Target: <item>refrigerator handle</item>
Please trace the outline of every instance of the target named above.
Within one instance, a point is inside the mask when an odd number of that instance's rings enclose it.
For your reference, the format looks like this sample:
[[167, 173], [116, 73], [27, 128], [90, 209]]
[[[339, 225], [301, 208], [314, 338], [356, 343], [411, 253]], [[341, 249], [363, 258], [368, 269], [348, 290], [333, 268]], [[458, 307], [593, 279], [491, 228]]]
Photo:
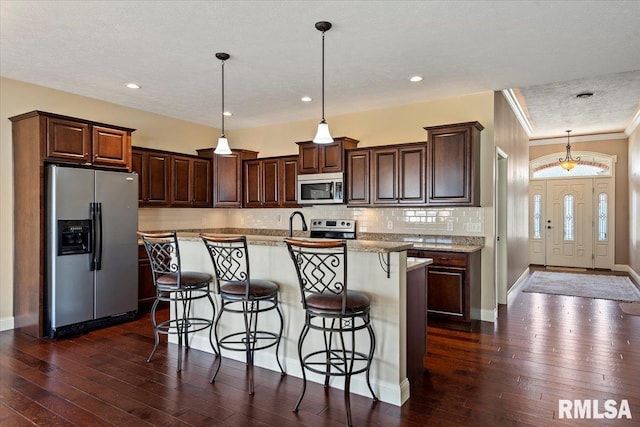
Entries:
[[96, 237], [96, 248], [95, 255], [96, 263], [95, 270], [101, 270], [102, 248], [103, 233], [102, 220], [102, 203], [96, 203], [96, 215], [97, 221], [96, 232], [97, 230]]
[[96, 228], [97, 228], [96, 213], [96, 203], [92, 202], [89, 204], [90, 212], [90, 218], [92, 226], [91, 237], [90, 242], [91, 240], [91, 254], [90, 267], [90, 271], [94, 271], [96, 268], [96, 237], [97, 233]]

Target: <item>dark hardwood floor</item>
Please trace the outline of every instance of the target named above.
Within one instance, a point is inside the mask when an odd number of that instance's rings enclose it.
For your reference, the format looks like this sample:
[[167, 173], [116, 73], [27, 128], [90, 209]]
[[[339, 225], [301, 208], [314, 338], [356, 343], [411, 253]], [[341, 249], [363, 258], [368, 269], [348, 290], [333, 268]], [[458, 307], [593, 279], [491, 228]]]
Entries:
[[[497, 325], [483, 324], [481, 332], [467, 333], [429, 327], [425, 375], [412, 385], [410, 400], [401, 408], [352, 395], [353, 420], [356, 426], [471, 426], [638, 425], [640, 418], [640, 317], [623, 314], [616, 302], [521, 292], [509, 307], [503, 307]], [[249, 397], [244, 364], [226, 360], [215, 384], [208, 383], [214, 358], [211, 354], [190, 349], [185, 359], [183, 373], [175, 373], [177, 346], [162, 344], [152, 364], [145, 361], [153, 344], [149, 318], [143, 317], [133, 322], [54, 342], [34, 339], [11, 331], [0, 332], [0, 425], [68, 425], [91, 426], [109, 425], [286, 426], [338, 426], [344, 423], [343, 393], [311, 382], [299, 413], [291, 412], [301, 387], [301, 380], [256, 367], [256, 394]], [[558, 420], [559, 399], [599, 399], [601, 410], [605, 400], [628, 401], [633, 420]]]

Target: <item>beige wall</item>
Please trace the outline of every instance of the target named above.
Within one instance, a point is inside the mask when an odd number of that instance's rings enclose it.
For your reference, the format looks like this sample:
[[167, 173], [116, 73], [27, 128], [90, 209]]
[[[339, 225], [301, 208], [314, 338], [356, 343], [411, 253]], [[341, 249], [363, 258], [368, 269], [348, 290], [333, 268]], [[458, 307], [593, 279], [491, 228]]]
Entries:
[[[629, 150], [627, 138], [611, 140], [576, 142], [571, 144], [572, 151], [589, 151], [603, 153], [617, 156], [617, 162], [615, 166], [615, 263], [625, 265], [629, 263], [629, 177], [628, 160]], [[553, 153], [560, 153], [564, 154], [566, 150], [566, 140], [558, 144], [531, 146], [529, 151], [531, 160]]]
[[210, 146], [216, 142], [219, 130], [93, 99], [0, 77], [0, 264], [0, 330], [7, 328], [7, 323], [12, 323], [13, 307], [13, 179], [11, 124], [9, 117], [37, 109], [50, 112], [138, 129], [133, 133], [132, 144], [180, 152], [195, 154], [195, 149]]
[[507, 288], [510, 289], [528, 267], [528, 188], [529, 182], [528, 167], [529, 161], [528, 136], [520, 124], [501, 92], [495, 92], [495, 99], [494, 136], [495, 146], [507, 153], [507, 277]]
[[628, 155], [629, 163], [628, 186], [629, 220], [629, 265], [635, 274], [635, 278], [638, 280], [640, 276], [640, 126], [637, 126], [635, 130], [629, 137]]
[[[1, 98], [0, 109], [1, 127], [0, 144], [0, 260], [2, 271], [0, 278], [0, 329], [4, 329], [1, 321], [12, 317], [12, 260], [13, 232], [11, 126], [8, 117], [36, 109], [118, 125], [136, 128], [132, 138], [135, 145], [194, 154], [194, 149], [209, 147], [215, 144], [219, 130], [109, 103], [7, 79], [0, 79]], [[492, 91], [460, 97], [377, 110], [366, 111], [340, 116], [327, 116], [332, 134], [336, 136], [347, 136], [360, 140], [361, 147], [426, 140], [426, 132], [422, 127], [456, 122], [479, 121], [485, 128], [481, 135], [481, 202], [483, 207], [479, 217], [484, 220], [484, 236], [493, 236], [492, 206], [493, 194], [493, 112], [494, 96]], [[245, 148], [259, 151], [261, 157], [298, 153], [295, 142], [313, 139], [318, 119], [302, 121], [227, 132], [232, 148]], [[237, 220], [237, 211], [206, 209], [142, 209], [139, 216], [141, 229], [172, 228], [192, 228], [226, 226]], [[493, 261], [492, 246], [483, 250], [482, 299], [483, 308], [490, 313], [493, 308]]]

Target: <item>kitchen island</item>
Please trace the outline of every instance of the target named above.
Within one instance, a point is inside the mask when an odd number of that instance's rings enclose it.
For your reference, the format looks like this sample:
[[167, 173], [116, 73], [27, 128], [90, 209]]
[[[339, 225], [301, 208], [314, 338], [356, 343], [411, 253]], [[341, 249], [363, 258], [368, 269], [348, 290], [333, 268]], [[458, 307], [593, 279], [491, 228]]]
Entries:
[[[407, 346], [413, 343], [407, 343], [407, 250], [411, 249], [412, 244], [407, 242], [389, 242], [348, 240], [348, 288], [365, 292], [371, 300], [371, 318], [376, 337], [376, 347], [371, 370], [371, 380], [373, 388], [381, 401], [400, 406], [409, 398], [409, 381], [407, 377]], [[300, 302], [300, 292], [296, 272], [282, 237], [247, 235], [251, 272], [251, 277], [272, 280], [280, 285], [280, 301], [285, 320], [283, 335], [280, 348], [280, 359], [287, 374], [302, 377], [297, 352], [297, 342], [304, 320], [304, 312]], [[213, 274], [213, 267], [207, 251], [197, 233], [178, 233], [183, 270], [207, 272]], [[255, 354], [255, 365], [278, 371], [273, 347]], [[190, 343], [191, 347], [204, 351], [211, 352], [206, 330], [193, 335]], [[351, 392], [370, 397], [364, 376], [358, 375], [351, 379]], [[278, 329], [277, 315], [272, 311], [260, 316], [261, 329]], [[193, 313], [200, 317], [212, 316], [211, 309], [205, 304], [195, 304]], [[223, 357], [244, 361], [242, 353], [223, 351]], [[414, 259], [410, 266], [414, 268], [429, 264], [430, 260]], [[323, 384], [324, 377], [308, 373], [308, 380]], [[343, 383], [342, 378], [333, 378], [330, 385], [342, 389]], [[221, 318], [220, 333], [225, 334], [225, 322], [232, 317]]]

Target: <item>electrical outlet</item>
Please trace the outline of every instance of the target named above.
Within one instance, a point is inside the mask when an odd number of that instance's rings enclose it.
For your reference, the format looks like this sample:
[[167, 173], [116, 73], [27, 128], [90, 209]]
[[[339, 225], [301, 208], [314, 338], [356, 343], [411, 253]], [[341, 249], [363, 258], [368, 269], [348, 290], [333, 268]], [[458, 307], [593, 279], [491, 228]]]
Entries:
[[277, 223], [278, 225], [282, 225], [282, 215], [277, 215]]
[[389, 220], [387, 226], [388, 230], [392, 230], [393, 228], [393, 221]]

